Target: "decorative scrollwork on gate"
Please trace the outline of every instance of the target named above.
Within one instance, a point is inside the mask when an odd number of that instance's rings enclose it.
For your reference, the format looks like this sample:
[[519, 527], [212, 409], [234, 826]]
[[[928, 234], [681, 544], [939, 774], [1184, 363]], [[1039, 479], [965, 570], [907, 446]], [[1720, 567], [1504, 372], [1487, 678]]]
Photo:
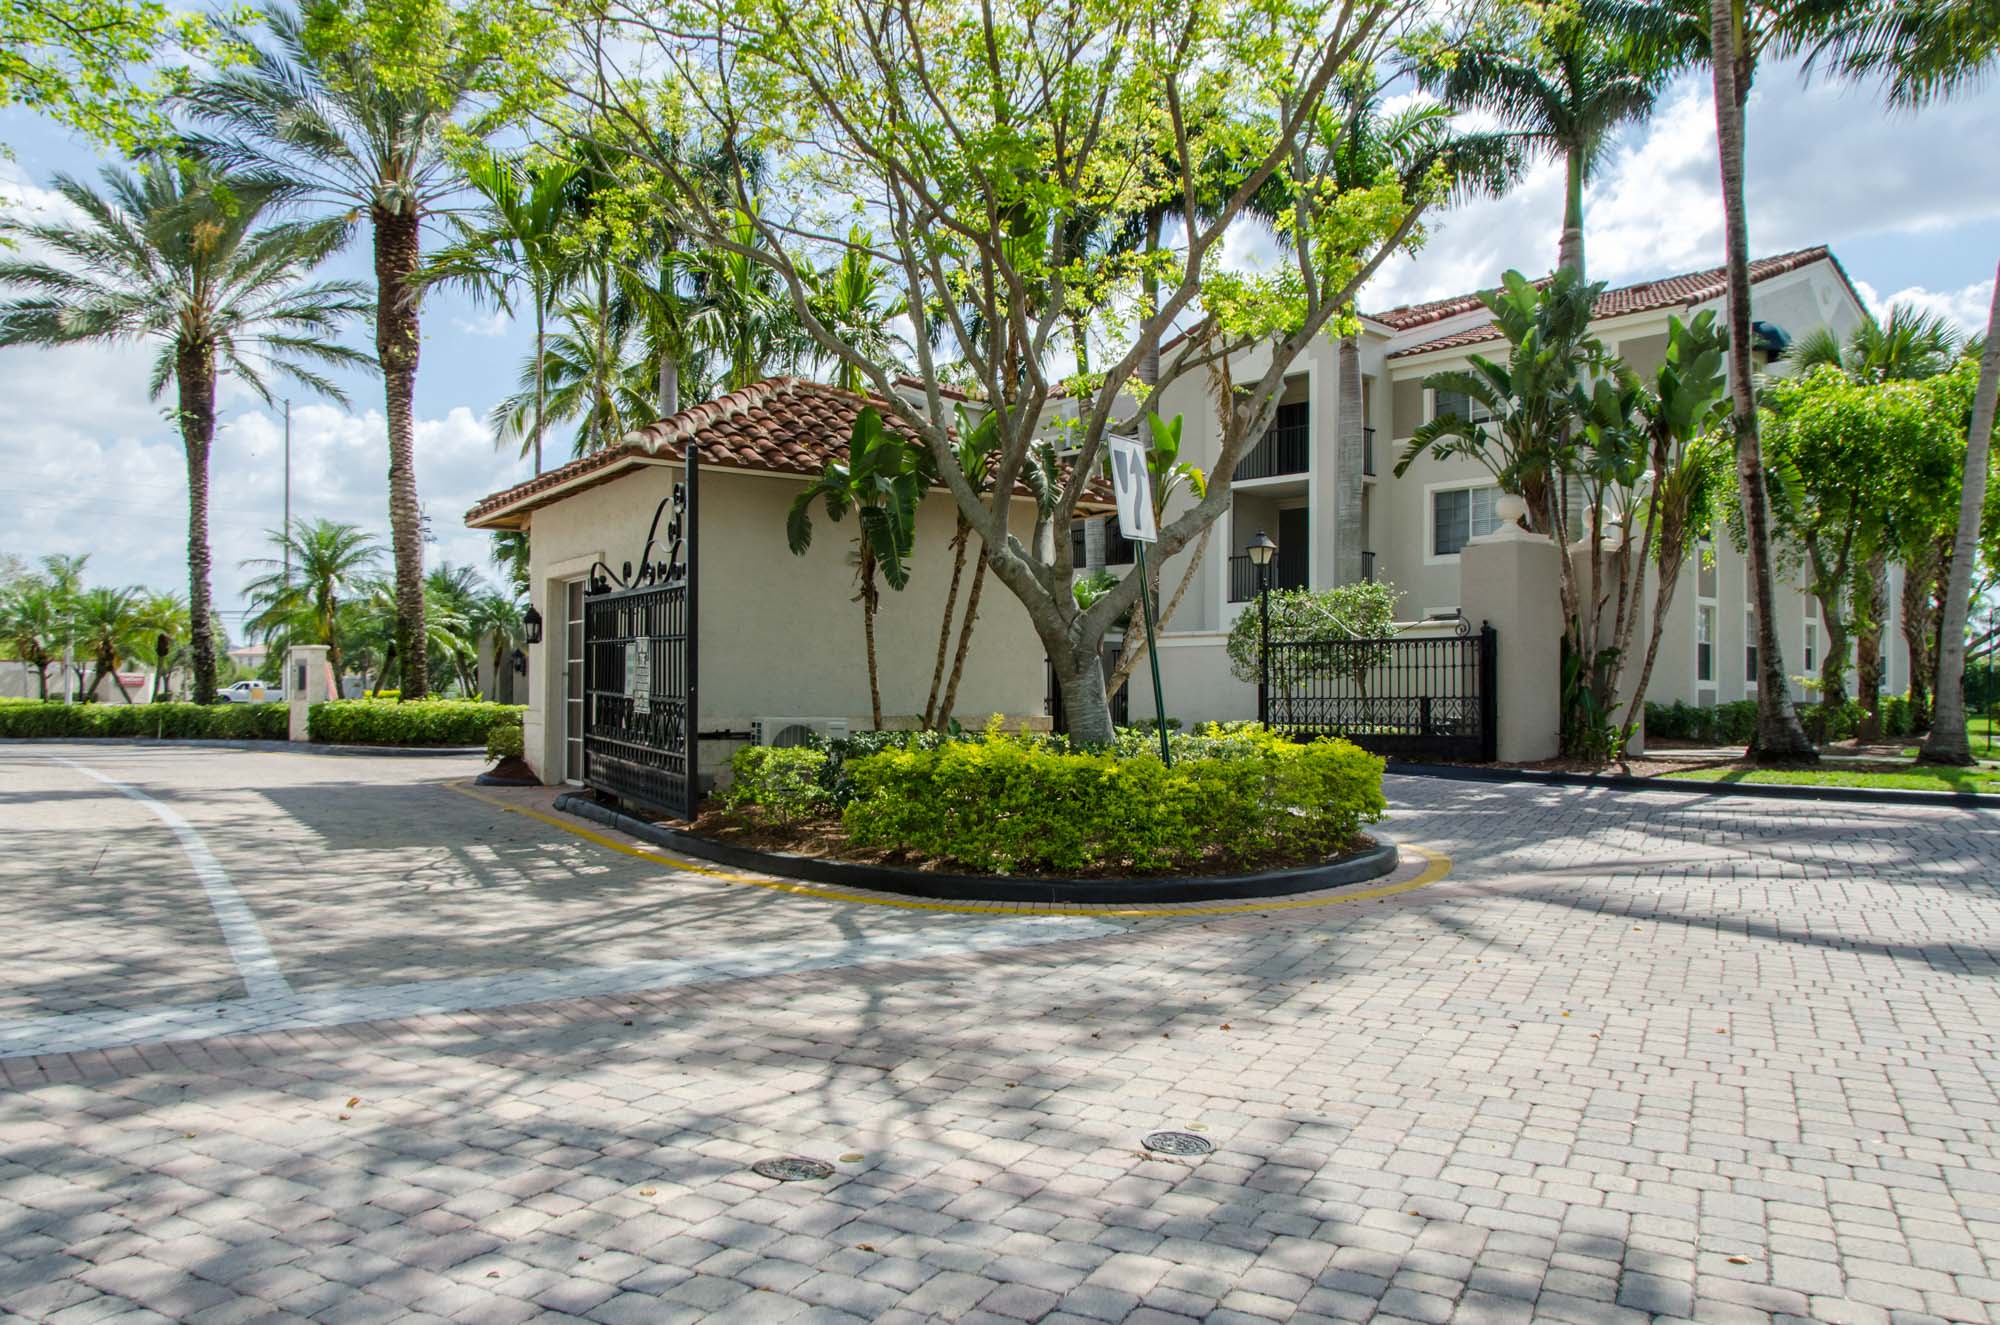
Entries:
[[[585, 589], [587, 596], [652, 587], [664, 587], [684, 583], [687, 573], [684, 539], [684, 527], [687, 508], [687, 492], [685, 483], [676, 483], [668, 497], [662, 499], [655, 510], [635, 573], [632, 561], [623, 562], [621, 571], [614, 571], [602, 560], [595, 562], [590, 569]], [[661, 518], [671, 508], [672, 514], [666, 526], [666, 556], [656, 562], [652, 555], [659, 540]]]

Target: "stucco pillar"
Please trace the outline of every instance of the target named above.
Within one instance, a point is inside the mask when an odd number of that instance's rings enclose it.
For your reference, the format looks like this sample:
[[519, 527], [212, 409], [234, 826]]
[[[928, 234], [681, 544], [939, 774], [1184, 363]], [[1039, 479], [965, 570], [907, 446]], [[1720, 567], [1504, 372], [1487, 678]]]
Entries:
[[1552, 540], [1510, 524], [1493, 533], [1469, 540], [1460, 553], [1461, 611], [1475, 629], [1482, 623], [1493, 625], [1497, 635], [1496, 753], [1500, 762], [1530, 762], [1554, 757], [1559, 751], [1561, 628], [1559, 553]]
[[289, 716], [289, 739], [296, 742], [308, 740], [309, 709], [311, 705], [333, 698], [328, 646], [323, 645], [296, 645], [288, 647], [282, 680], [288, 702]]

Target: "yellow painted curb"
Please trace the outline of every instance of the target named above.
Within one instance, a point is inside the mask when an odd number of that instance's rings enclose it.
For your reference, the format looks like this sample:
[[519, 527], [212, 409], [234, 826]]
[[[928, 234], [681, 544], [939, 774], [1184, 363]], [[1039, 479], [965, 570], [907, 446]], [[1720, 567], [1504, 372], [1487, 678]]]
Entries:
[[632, 845], [559, 816], [484, 795], [459, 783], [447, 783], [453, 790], [507, 813], [519, 814], [615, 852], [654, 863], [669, 871], [694, 873], [720, 881], [822, 900], [923, 911], [975, 914], [1023, 914], [1142, 918], [1147, 917], [1208, 916], [1316, 908], [1385, 898], [1423, 888], [1446, 877], [1453, 864], [1448, 856], [1417, 844], [1399, 843], [1425, 857], [1427, 865], [1417, 876], [1400, 882], [1360, 888], [1348, 888], [1323, 896], [1292, 897], [1201, 905], [1193, 904], [1140, 908], [1104, 904], [1004, 903], [958, 903], [888, 895], [866, 894], [762, 876], [740, 874], [672, 856], [645, 844]]

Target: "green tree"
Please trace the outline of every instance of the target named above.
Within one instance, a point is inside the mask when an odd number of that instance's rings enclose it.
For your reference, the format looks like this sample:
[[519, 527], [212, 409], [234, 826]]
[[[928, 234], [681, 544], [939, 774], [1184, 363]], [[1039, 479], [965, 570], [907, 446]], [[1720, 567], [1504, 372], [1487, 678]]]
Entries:
[[635, 350], [635, 332], [615, 322], [612, 312], [589, 300], [579, 300], [562, 308], [560, 329], [524, 361], [517, 390], [495, 406], [491, 418], [502, 433], [518, 433], [538, 417], [545, 423], [577, 425], [571, 445], [575, 458], [620, 445], [626, 433], [657, 418], [654, 371]]
[[[693, 309], [687, 321], [691, 335], [720, 361], [720, 388], [729, 391], [740, 390], [776, 372], [791, 372], [808, 352], [808, 342], [795, 307], [774, 270], [757, 256], [765, 237], [758, 228], [757, 203], [750, 199], [726, 221], [727, 243], [708, 247], [689, 261]], [[815, 298], [814, 267], [800, 268], [798, 297], [809, 303]], [[884, 344], [869, 330], [866, 339], [870, 345]]]
[[131, 696], [118, 672], [118, 661], [140, 655], [143, 649], [136, 611], [140, 601], [140, 591], [130, 588], [98, 587], [85, 592], [78, 600], [75, 622], [77, 648], [91, 660], [92, 672], [84, 693], [86, 700], [94, 700], [102, 680], [107, 674], [112, 677], [123, 702], [131, 704]]
[[[958, 641], [947, 678], [946, 662], [973, 525], [960, 510], [956, 515], [951, 545], [953, 561], [931, 684], [922, 720], [924, 728], [944, 728], [952, 719], [958, 688], [977, 616], [985, 574], [985, 559], [977, 559], [962, 618], [958, 623]], [[991, 464], [1000, 430], [1000, 415], [994, 410], [978, 414], [959, 408], [953, 460], [968, 485], [981, 492], [991, 477]]]
[[795, 555], [806, 555], [812, 543], [811, 507], [822, 504], [829, 519], [839, 523], [851, 509], [856, 513], [858, 528], [854, 539], [857, 597], [863, 608], [865, 646], [873, 727], [880, 729], [882, 720], [875, 624], [880, 601], [878, 577], [896, 591], [905, 587], [909, 578], [907, 559], [913, 549], [918, 508], [929, 485], [928, 455], [904, 435], [892, 430], [873, 406], [860, 409], [850, 436], [848, 459], [828, 461], [823, 473], [796, 496], [787, 513], [786, 544]]
[[144, 645], [143, 653], [156, 667], [152, 700], [156, 702], [167, 698], [171, 690], [171, 675], [177, 666], [184, 666], [191, 655], [190, 616], [186, 601], [179, 593], [156, 593], [146, 594], [135, 610], [135, 626]]
[[[792, 176], [846, 199], [881, 229], [878, 246], [907, 298], [920, 392], [897, 393], [902, 366], [849, 343], [814, 314], [806, 274], [846, 248], [851, 212], [832, 225], [810, 207], [760, 214], [739, 180], [726, 207], [666, 153], [647, 152], [646, 193], [694, 248], [747, 259], [777, 276], [777, 288], [820, 350], [858, 369], [871, 392], [920, 443], [980, 539], [989, 573], [1019, 600], [1052, 665], [1074, 733], [1087, 742], [1112, 738], [1101, 655], [1104, 631], [1135, 604], [1141, 585], [1130, 577], [1085, 610], [1073, 598], [1070, 540], [1046, 536], [1068, 524], [1099, 469], [1106, 433], [1134, 430], [1135, 397], [1231, 360], [1249, 365], [1242, 394], [1224, 393], [1230, 411], [1206, 495], [1163, 526], [1155, 554], [1172, 558], [1226, 510], [1236, 463], [1268, 426], [1286, 375], [1389, 255], [1410, 246], [1433, 191], [1410, 197], [1394, 179], [1346, 192], [1311, 174], [1306, 163], [1339, 126], [1323, 113], [1343, 67], [1375, 56], [1402, 11], [1386, 0], [1278, 0], [1257, 10], [1176, 6], [1161, 0], [1085, 0], [1056, 17], [1030, 6], [960, 4], [888, 11], [854, 0], [810, 5], [784, 0], [736, 11], [724, 38], [661, 26], [646, 0], [610, 0], [606, 21], [673, 89], [714, 88], [713, 94], [667, 94], [703, 138], [761, 146]], [[1192, 208], [1151, 265], [1092, 241], [1103, 218], [1141, 213], [1170, 193], [1203, 197], [1213, 162], [1239, 162], [1242, 171], [1211, 212]], [[988, 405], [1007, 407], [989, 489], [976, 493], [952, 462], [952, 399], [940, 388], [968, 378]], [[1074, 403], [1056, 499], [1024, 539], [1017, 498], [1057, 390]], [[1048, 368], [1080, 324], [1122, 322], [1125, 346], [1081, 395]], [[1255, 270], [1227, 264], [1224, 238], [1260, 197], [1270, 198], [1285, 261]], [[658, 82], [640, 94], [614, 83], [576, 89], [593, 114], [642, 123], [658, 109]], [[1145, 267], [1158, 266], [1159, 300], [1147, 308], [1140, 289]], [[1158, 354], [1158, 383], [1143, 383], [1139, 366]], [[1164, 150], [1171, 169], [1149, 165]]]
[[564, 243], [572, 216], [578, 168], [563, 160], [506, 156], [482, 150], [465, 165], [465, 181], [479, 201], [473, 213], [453, 215], [454, 240], [431, 258], [428, 280], [455, 284], [511, 313], [516, 286], [525, 286], [534, 321], [535, 345], [530, 376], [537, 393], [525, 429], [512, 425], [502, 440], [519, 439], [523, 456], [532, 453], [536, 472], [542, 472], [545, 416], [543, 393], [547, 321], [569, 272]]
[[268, 531], [268, 542], [281, 556], [244, 561], [243, 568], [263, 572], [244, 588], [253, 613], [244, 625], [275, 647], [279, 641], [325, 644], [336, 686], [346, 670], [341, 629], [343, 607], [350, 598], [362, 593], [379, 568], [381, 549], [375, 539], [357, 526], [323, 519], [297, 519], [289, 530]]
[[427, 0], [370, 0], [348, 5], [316, 0], [303, 12], [276, 6], [266, 13], [265, 41], [240, 38], [252, 51], [242, 67], [223, 70], [193, 86], [181, 102], [192, 117], [215, 132], [190, 139], [195, 151], [229, 166], [289, 181], [293, 191], [343, 217], [366, 216], [372, 234], [376, 357], [384, 378], [388, 447], [388, 491], [404, 699], [427, 695], [428, 677], [424, 621], [422, 516], [414, 465], [414, 391], [419, 358], [423, 224], [461, 184], [450, 149], [455, 135], [478, 142], [494, 131], [498, 117], [489, 104], [522, 75], [517, 63], [535, 36], [534, 29], [510, 24], [490, 6]]
[[1964, 338], [1942, 317], [1907, 304], [1892, 306], [1886, 319], [1867, 318], [1843, 341], [1828, 327], [1817, 328], [1794, 347], [1789, 359], [1800, 374], [1826, 365], [1835, 368], [1857, 383], [1926, 378], [1949, 370], [1961, 354]]
[[206, 17], [151, 0], [0, 0], [0, 108], [17, 106], [37, 112], [125, 154], [166, 145], [171, 140], [171, 126], [161, 109], [162, 101], [188, 81], [187, 58], [228, 59], [229, 51], [217, 44], [215, 28]]
[[29, 576], [10, 584], [0, 598], [0, 637], [11, 655], [34, 668], [39, 698], [47, 700], [47, 669], [58, 659], [64, 630], [63, 609], [56, 589], [40, 577]]
[[[1821, 48], [1846, 72], [1857, 77], [1880, 77], [1891, 105], [1917, 108], [1976, 86], [2000, 61], [2000, 10], [1989, 0], [1892, 0], [1885, 4], [1843, 8]], [[1964, 719], [1965, 634], [1973, 597], [1973, 566], [1986, 516], [1991, 444], [2000, 397], [2000, 271], [1997, 267], [1976, 388], [1969, 413], [1963, 483], [1940, 625], [1935, 715], [1921, 754], [1928, 761], [1970, 764], [1973, 760]]]
[[156, 162], [141, 175], [107, 168], [102, 193], [66, 176], [56, 180], [56, 191], [82, 215], [76, 222], [10, 219], [0, 225], [0, 235], [28, 241], [49, 250], [58, 261], [0, 260], [0, 284], [35, 292], [0, 305], [0, 345], [52, 346], [135, 339], [150, 340], [158, 349], [149, 387], [156, 398], [173, 383], [189, 481], [188, 565], [195, 703], [212, 702], [216, 678], [208, 526], [209, 457], [214, 438], [218, 382], [227, 376], [268, 403], [270, 373], [340, 401], [345, 395], [318, 369], [363, 364], [368, 359], [334, 340], [345, 320], [369, 307], [364, 288], [350, 281], [308, 281], [307, 276], [343, 242], [344, 221], [264, 221], [275, 195], [267, 180], [218, 176], [202, 166]]
[[[889, 324], [905, 315], [906, 304], [889, 283], [889, 269], [873, 255], [873, 239], [864, 227], [851, 227], [847, 242], [836, 261], [814, 274], [812, 295], [814, 315], [836, 335], [872, 359], [892, 363], [906, 353]], [[832, 364], [832, 384], [859, 394], [864, 388], [863, 376], [857, 366], [815, 348], [814, 361]]]
[[1525, 0], [1481, 4], [1462, 27], [1447, 33], [1434, 33], [1418, 44], [1414, 66], [1419, 82], [1455, 110], [1484, 112], [1532, 152], [1564, 163], [1565, 199], [1557, 268], [1585, 275], [1584, 187], [1618, 128], [1650, 116], [1670, 68], [1631, 42], [1620, 8]]

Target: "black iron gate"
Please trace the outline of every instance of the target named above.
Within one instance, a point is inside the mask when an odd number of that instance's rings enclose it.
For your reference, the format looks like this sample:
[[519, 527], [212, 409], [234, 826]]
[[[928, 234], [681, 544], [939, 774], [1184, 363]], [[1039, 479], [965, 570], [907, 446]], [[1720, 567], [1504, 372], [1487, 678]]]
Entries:
[[[697, 619], [692, 566], [691, 484], [678, 484], [656, 510], [637, 571], [628, 561], [616, 575], [603, 562], [593, 567], [584, 594], [584, 642], [583, 781], [594, 789], [617, 800], [691, 820], [699, 807], [696, 687]], [[661, 517], [671, 507], [664, 557], [654, 560]]]
[[1497, 637], [1490, 624], [1473, 631], [1464, 621], [1455, 635], [1271, 644], [1268, 720], [1273, 728], [1300, 737], [1326, 735], [1341, 736], [1373, 752], [1392, 758], [1492, 762], [1496, 756]]

